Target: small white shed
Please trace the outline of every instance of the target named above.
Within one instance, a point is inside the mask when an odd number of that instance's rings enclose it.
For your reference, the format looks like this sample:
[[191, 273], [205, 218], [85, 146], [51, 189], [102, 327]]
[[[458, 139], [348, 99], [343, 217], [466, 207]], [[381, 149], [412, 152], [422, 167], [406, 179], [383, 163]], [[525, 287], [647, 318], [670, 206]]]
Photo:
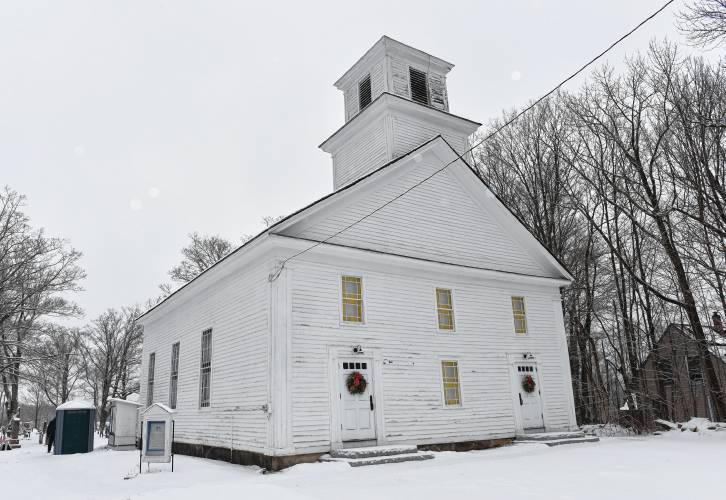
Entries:
[[138, 414], [138, 410], [141, 405], [138, 401], [138, 394], [130, 394], [126, 399], [108, 398], [110, 405], [110, 413], [108, 443], [109, 447], [119, 450], [128, 449], [132, 449], [136, 447], [136, 433]]

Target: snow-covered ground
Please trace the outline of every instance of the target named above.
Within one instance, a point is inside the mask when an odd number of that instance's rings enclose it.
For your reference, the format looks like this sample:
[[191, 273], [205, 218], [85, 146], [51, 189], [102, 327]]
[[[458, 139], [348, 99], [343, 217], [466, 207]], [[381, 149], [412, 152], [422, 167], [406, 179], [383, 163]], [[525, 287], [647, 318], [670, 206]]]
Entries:
[[549, 448], [541, 444], [521, 444], [497, 449], [463, 453], [445, 452], [428, 461], [354, 468], [338, 463], [302, 464], [275, 474], [262, 474], [256, 467], [242, 467], [216, 461], [177, 456], [174, 473], [165, 465], [152, 465], [151, 471], [126, 480], [125, 476], [135, 472], [138, 462], [138, 452], [104, 450], [100, 441], [94, 453], [64, 456], [47, 455], [36, 439], [23, 441], [23, 449], [0, 453], [0, 498], [25, 499], [158, 499], [193, 500], [242, 499], [288, 500], [343, 498], [347, 500], [395, 499], [440, 500], [447, 497], [458, 500], [480, 499], [604, 499], [627, 498], [650, 499], [723, 498], [726, 463], [726, 432], [671, 431], [660, 436], [617, 438], [604, 438], [598, 443]]

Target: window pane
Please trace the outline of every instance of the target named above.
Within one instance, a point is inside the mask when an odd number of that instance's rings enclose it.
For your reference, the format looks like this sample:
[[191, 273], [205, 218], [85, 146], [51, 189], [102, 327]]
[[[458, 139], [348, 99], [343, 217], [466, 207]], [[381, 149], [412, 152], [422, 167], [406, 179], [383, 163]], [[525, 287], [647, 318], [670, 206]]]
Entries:
[[362, 322], [363, 314], [362, 287], [362, 282], [360, 277], [342, 276], [342, 303], [343, 321]]
[[200, 407], [206, 407], [210, 406], [210, 395], [212, 352], [212, 330], [208, 329], [202, 333], [201, 348], [200, 373]]
[[149, 361], [147, 383], [147, 406], [153, 404], [154, 393], [155, 363], [155, 353], [151, 353], [149, 356]]
[[454, 326], [454, 319], [452, 293], [451, 290], [438, 288], [436, 289], [438, 322], [439, 329], [449, 330], [453, 330]]
[[521, 335], [525, 335], [527, 332], [527, 325], [524, 298], [522, 297], [513, 296], [511, 299], [514, 323], [515, 333]]
[[178, 342], [172, 345], [172, 347], [170, 377], [169, 400], [169, 405], [172, 409], [176, 409], [177, 399], [178, 375], [179, 357], [179, 348], [180, 344]]
[[458, 361], [442, 361], [442, 374], [444, 390], [444, 399], [446, 405], [456, 405], [460, 404], [460, 389], [458, 371]]

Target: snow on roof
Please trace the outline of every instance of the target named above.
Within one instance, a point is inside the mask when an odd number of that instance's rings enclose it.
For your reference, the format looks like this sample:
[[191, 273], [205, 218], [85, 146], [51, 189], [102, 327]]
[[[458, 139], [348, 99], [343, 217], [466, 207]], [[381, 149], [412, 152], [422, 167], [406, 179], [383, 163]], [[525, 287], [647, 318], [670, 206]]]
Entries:
[[66, 410], [87, 409], [95, 409], [95, 405], [92, 402], [84, 400], [74, 400], [72, 401], [68, 401], [62, 404], [55, 409], [58, 410]]
[[110, 397], [106, 399], [109, 402], [114, 402], [118, 403], [127, 404], [138, 406], [142, 406], [141, 404], [136, 401], [131, 400], [127, 399], [116, 398]]
[[131, 393], [124, 399], [127, 401], [131, 402], [138, 403], [140, 399], [140, 395], [137, 393]]
[[172, 414], [176, 413], [176, 410], [172, 409], [166, 405], [162, 403], [154, 403], [150, 406], [145, 409], [144, 409], [142, 413], [146, 413], [154, 407], [158, 407], [168, 413]]

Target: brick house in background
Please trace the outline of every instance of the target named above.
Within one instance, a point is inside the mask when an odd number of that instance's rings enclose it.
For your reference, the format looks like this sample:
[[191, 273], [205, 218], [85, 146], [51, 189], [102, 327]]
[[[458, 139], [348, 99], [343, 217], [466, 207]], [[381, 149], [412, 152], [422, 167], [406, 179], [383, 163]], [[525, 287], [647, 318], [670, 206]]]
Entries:
[[[706, 390], [704, 369], [696, 341], [688, 325], [671, 323], [665, 330], [654, 348], [648, 355], [643, 364], [643, 374], [647, 395], [654, 403], [656, 416], [677, 422], [686, 421], [692, 417], [703, 417], [712, 419], [713, 411], [710, 396]], [[721, 386], [726, 388], [726, 338], [719, 313], [714, 313], [713, 318], [712, 334], [709, 340], [709, 348]]]

